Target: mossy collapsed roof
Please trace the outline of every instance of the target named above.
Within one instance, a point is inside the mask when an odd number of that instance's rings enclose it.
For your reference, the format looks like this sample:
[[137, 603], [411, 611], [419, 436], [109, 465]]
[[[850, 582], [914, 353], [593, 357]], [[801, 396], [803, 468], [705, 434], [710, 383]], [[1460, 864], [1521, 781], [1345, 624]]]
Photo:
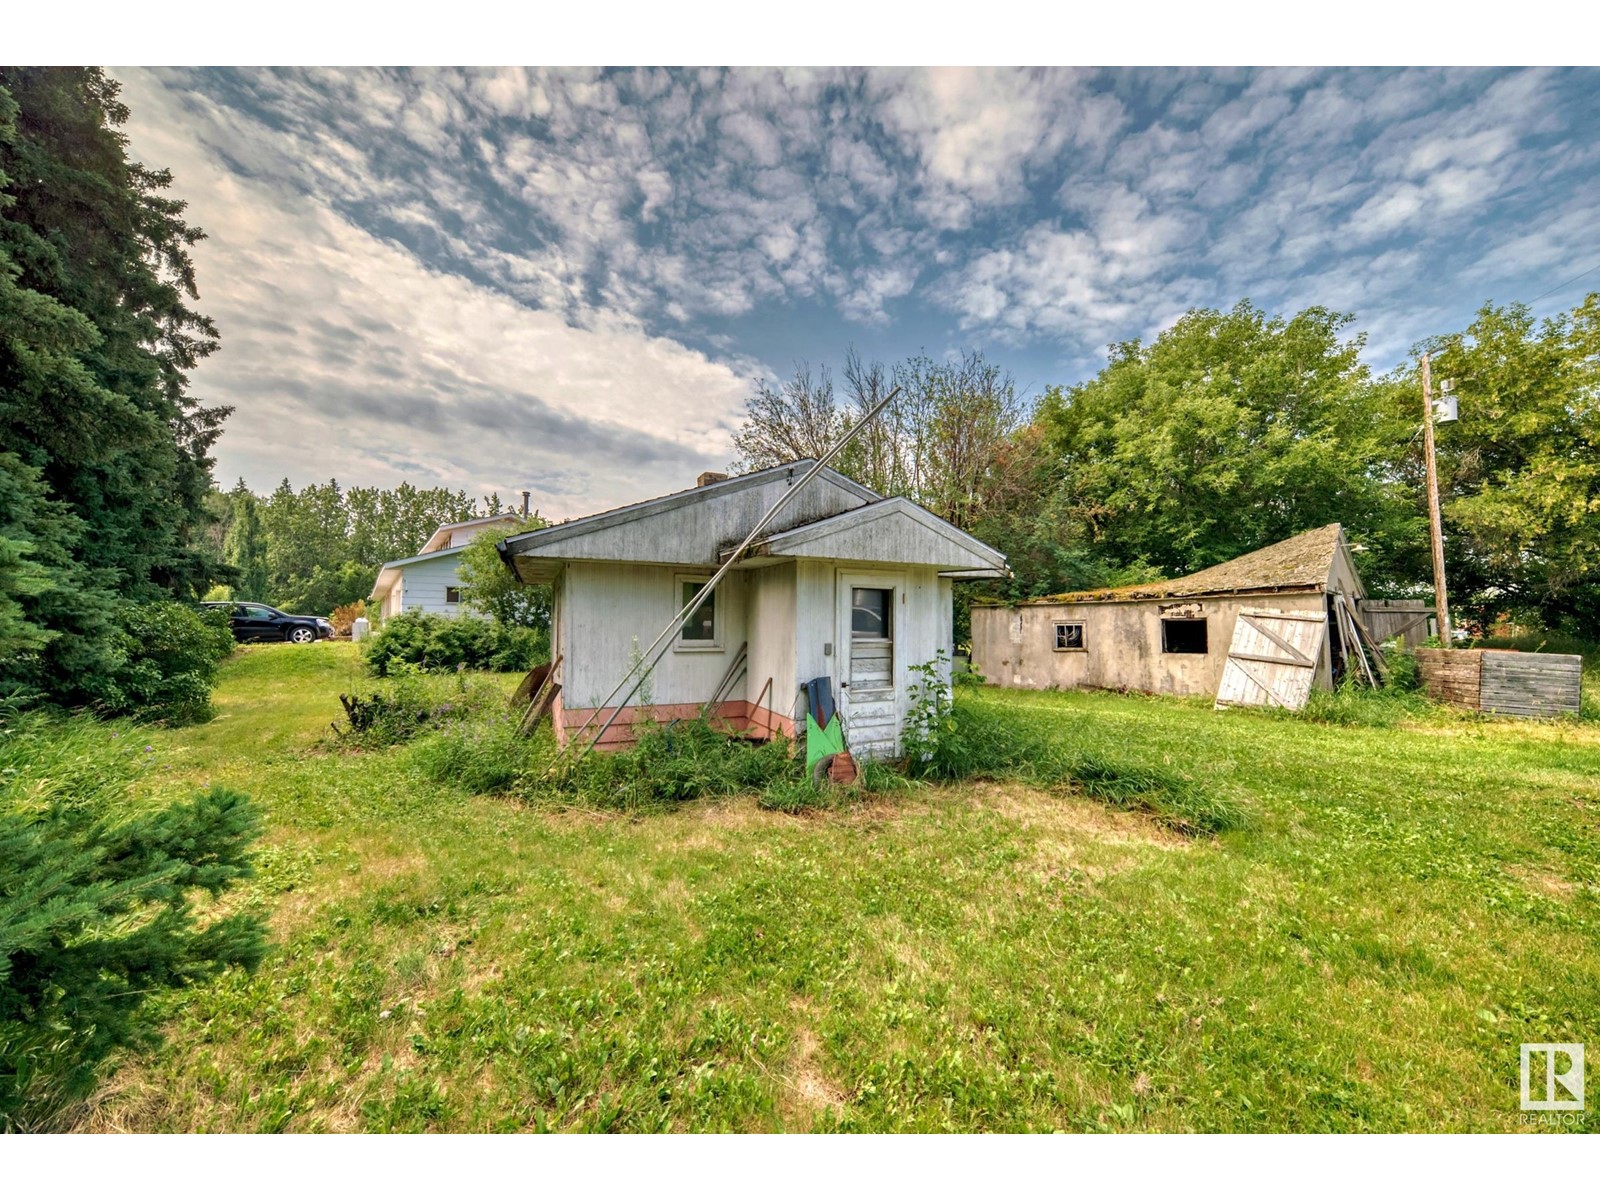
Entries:
[[1024, 602], [1031, 604], [1143, 600], [1217, 594], [1321, 588], [1327, 587], [1342, 535], [1341, 525], [1336, 522], [1292, 537], [1218, 565], [1178, 579], [1058, 594]]

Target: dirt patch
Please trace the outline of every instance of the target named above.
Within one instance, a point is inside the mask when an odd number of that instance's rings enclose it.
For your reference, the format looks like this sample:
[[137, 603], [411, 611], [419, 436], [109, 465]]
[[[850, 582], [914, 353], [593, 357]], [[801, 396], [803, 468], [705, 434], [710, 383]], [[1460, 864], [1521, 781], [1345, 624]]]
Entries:
[[1539, 894], [1561, 899], [1568, 899], [1579, 890], [1579, 885], [1547, 869], [1529, 864], [1517, 864], [1508, 868], [1508, 873], [1522, 885]]
[[794, 1035], [792, 1052], [784, 1078], [785, 1092], [780, 1108], [785, 1118], [785, 1128], [809, 1130], [817, 1117], [830, 1109], [841, 1112], [848, 1104], [848, 1095], [823, 1073], [817, 1062], [821, 1044], [813, 1030], [802, 1025]]
[[1169, 850], [1188, 850], [1191, 842], [1145, 813], [1121, 811], [1082, 796], [1008, 783], [974, 783], [961, 790], [970, 801], [1014, 821], [1026, 829], [1037, 830], [1075, 841], [1088, 840], [1103, 844], [1151, 846]]

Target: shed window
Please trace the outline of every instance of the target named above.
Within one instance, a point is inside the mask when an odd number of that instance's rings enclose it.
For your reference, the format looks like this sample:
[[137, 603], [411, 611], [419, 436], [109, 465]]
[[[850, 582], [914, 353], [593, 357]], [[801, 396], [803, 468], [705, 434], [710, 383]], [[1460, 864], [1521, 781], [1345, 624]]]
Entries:
[[1084, 650], [1084, 624], [1077, 622], [1055, 622], [1054, 627], [1054, 649], [1058, 651]]
[[1194, 619], [1165, 619], [1161, 620], [1162, 638], [1162, 652], [1172, 654], [1208, 654], [1207, 619]]
[[716, 643], [716, 596], [714, 592], [702, 594], [709, 580], [681, 580], [679, 586], [679, 608], [687, 605], [698, 597], [700, 602], [692, 609], [680, 630], [680, 641], [694, 645], [710, 646]]
[[447, 586], [445, 590], [445, 597], [446, 603], [453, 604], [459, 604], [461, 601], [461, 591], [460, 587], [452, 586]]
[[889, 640], [892, 635], [892, 589], [868, 588], [852, 588], [852, 598], [851, 635], [853, 640]]

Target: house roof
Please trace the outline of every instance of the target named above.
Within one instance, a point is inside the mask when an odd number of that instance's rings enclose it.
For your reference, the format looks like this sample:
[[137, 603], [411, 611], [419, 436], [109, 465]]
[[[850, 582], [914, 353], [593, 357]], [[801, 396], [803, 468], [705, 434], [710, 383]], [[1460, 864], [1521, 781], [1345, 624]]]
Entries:
[[[793, 486], [816, 462], [807, 458], [700, 486], [505, 539], [499, 545], [502, 558], [523, 582], [549, 582], [565, 560], [713, 566], [727, 558], [788, 486]], [[782, 511], [746, 557], [831, 557], [860, 561], [917, 563], [983, 578], [1006, 573], [1003, 555], [904, 498], [888, 499], [831, 468], [824, 467], [807, 489]]]
[[[867, 505], [763, 537], [748, 550], [749, 557], [812, 557], [890, 563], [934, 565], [970, 578], [1008, 577], [1005, 555], [905, 498], [895, 497], [875, 501]], [[723, 553], [724, 558], [737, 547], [731, 545]]]
[[[729, 538], [740, 540], [787, 487], [795, 484], [816, 462], [804, 459], [695, 487], [506, 538], [498, 544], [503, 561], [525, 582], [548, 582], [562, 560], [708, 565], [716, 563]], [[882, 499], [876, 492], [825, 466], [806, 490], [779, 517], [793, 527]]]
[[1027, 603], [1100, 602], [1169, 598], [1216, 594], [1298, 590], [1327, 587], [1342, 543], [1342, 527], [1336, 522], [1289, 538], [1231, 560], [1178, 579], [1103, 589], [1092, 589], [1039, 598]]
[[436, 528], [425, 542], [419, 553], [426, 553], [439, 549], [441, 545], [448, 542], [450, 538], [456, 531], [471, 528], [514, 523], [522, 517], [519, 511], [508, 511], [492, 515], [459, 522], [443, 524]]

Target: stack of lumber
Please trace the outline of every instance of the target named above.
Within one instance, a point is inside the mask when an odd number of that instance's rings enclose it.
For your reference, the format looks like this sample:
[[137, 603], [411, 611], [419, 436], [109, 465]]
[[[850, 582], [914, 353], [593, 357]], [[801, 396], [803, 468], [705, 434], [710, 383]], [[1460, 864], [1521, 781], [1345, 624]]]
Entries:
[[1532, 717], [1552, 716], [1580, 711], [1582, 659], [1577, 655], [1535, 654], [1498, 650], [1420, 649], [1415, 652], [1423, 684], [1430, 698], [1502, 715]]

